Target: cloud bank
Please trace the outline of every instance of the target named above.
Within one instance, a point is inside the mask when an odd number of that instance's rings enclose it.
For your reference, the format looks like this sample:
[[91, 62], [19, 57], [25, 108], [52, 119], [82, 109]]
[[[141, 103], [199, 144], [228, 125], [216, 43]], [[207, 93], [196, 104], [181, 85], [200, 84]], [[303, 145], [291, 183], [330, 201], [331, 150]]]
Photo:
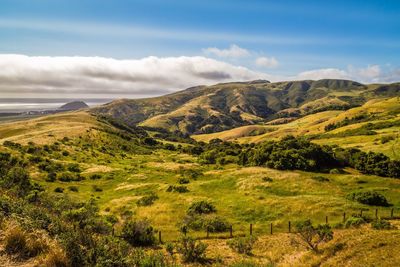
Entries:
[[213, 59], [202, 57], [169, 57], [165, 58], [151, 57], [135, 60], [118, 60], [110, 58], [94, 57], [33, 57], [21, 55], [4, 55], [0, 56], [0, 95], [15, 95], [21, 97], [25, 94], [46, 94], [50, 96], [58, 94], [96, 94], [123, 95], [135, 97], [159, 95], [196, 85], [205, 85], [231, 81], [242, 81], [262, 78], [269, 79], [267, 74], [256, 72], [243, 67], [233, 65]]
[[[311, 70], [288, 76], [271, 75], [267, 73], [254, 71], [245, 67], [238, 66], [214, 59], [199, 56], [195, 57], [148, 57], [140, 59], [120, 60], [110, 58], [96, 57], [38, 57], [10, 54], [0, 54], [0, 97], [60, 97], [64, 96], [75, 97], [101, 97], [112, 98], [129, 97], [134, 98], [161, 95], [198, 85], [208, 85], [222, 82], [237, 81], [246, 81], [258, 79], [266, 79], [271, 81], [317, 79], [329, 78], [334, 79], [348, 79], [366, 83], [385, 82], [393, 82], [400, 81], [400, 69], [383, 70], [379, 65], [370, 65], [364, 68], [358, 68], [350, 66], [346, 69], [330, 68]], [[260, 63], [270, 66], [276, 64], [269, 59]]]

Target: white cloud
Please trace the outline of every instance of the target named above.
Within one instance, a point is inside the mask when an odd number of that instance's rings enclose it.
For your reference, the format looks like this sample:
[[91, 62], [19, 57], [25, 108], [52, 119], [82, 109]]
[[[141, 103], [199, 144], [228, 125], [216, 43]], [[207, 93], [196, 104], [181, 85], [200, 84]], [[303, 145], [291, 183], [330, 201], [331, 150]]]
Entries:
[[269, 68], [274, 68], [278, 66], [279, 64], [275, 57], [258, 57], [255, 62], [257, 66]]
[[250, 55], [250, 53], [249, 51], [234, 44], [233, 44], [227, 49], [219, 49], [215, 47], [212, 47], [204, 49], [203, 48], [203, 52], [208, 55], [214, 55], [220, 57], [230, 58], [234, 58], [245, 57]]
[[394, 69], [383, 71], [379, 65], [369, 65], [364, 68], [360, 68], [354, 67], [350, 65], [347, 69], [329, 68], [319, 69], [301, 72], [295, 76], [289, 77], [287, 78], [291, 79], [300, 80], [310, 79], [314, 80], [330, 78], [328, 79], [347, 79], [356, 81], [364, 83], [383, 83], [400, 82], [400, 69]]
[[269, 75], [250, 70], [244, 67], [236, 66], [220, 61], [203, 57], [169, 57], [165, 58], [147, 57], [142, 59], [120, 60], [98, 57], [34, 57], [22, 55], [0, 54], [0, 96], [21, 96], [25, 94], [45, 94], [49, 96], [56, 96], [60, 94], [67, 94], [71, 95], [82, 94], [103, 95], [144, 96], [159, 95], [197, 85], [231, 81], [241, 81], [257, 79], [268, 79]]
[[220, 82], [239, 81], [245, 81], [259, 79], [266, 79], [272, 81], [313, 79], [314, 80], [327, 78], [334, 79], [349, 79], [365, 83], [386, 82], [400, 82], [400, 69], [383, 69], [377, 65], [371, 65], [364, 68], [358, 68], [350, 66], [346, 69], [328, 68], [305, 71], [293, 76], [277, 76], [251, 70], [247, 68], [230, 64], [217, 60], [204, 57], [148, 57], [140, 59], [119, 60], [110, 58], [96, 57], [37, 57], [9, 54], [0, 54], [0, 97], [26, 97], [30, 96], [43, 97], [83, 97], [81, 96], [114, 98], [123, 97], [139, 97], [160, 95], [184, 89], [191, 86], [216, 84]]
[[346, 71], [334, 68], [327, 68], [325, 69], [320, 69], [305, 71], [298, 74], [294, 77], [293, 78], [297, 80], [309, 80], [328, 79], [326, 78], [333, 79], [350, 79], [350, 77]]

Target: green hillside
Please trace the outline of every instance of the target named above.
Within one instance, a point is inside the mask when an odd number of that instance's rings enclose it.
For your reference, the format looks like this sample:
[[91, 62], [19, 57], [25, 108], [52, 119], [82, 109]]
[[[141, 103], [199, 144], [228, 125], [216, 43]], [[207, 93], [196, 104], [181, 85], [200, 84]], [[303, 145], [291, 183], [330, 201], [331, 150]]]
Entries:
[[399, 95], [400, 84], [386, 85], [363, 85], [356, 82], [344, 80], [326, 80], [312, 81], [303, 81], [270, 83], [266, 81], [260, 81], [218, 84], [211, 86], [202, 86], [190, 88], [170, 95], [154, 98], [130, 100], [119, 100], [92, 110], [95, 114], [105, 114], [122, 120], [130, 125], [138, 124], [150, 128], [162, 128], [171, 131], [178, 131], [191, 134], [211, 133], [246, 125], [269, 121], [278, 118], [299, 117], [326, 110], [344, 110], [361, 105], [372, 98]]

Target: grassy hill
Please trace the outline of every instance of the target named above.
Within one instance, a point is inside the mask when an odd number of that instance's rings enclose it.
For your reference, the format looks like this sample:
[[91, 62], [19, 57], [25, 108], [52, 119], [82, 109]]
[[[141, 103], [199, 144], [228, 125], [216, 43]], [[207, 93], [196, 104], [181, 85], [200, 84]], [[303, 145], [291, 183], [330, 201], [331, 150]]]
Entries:
[[97, 114], [105, 114], [122, 120], [130, 125], [139, 125], [151, 128], [162, 128], [171, 131], [178, 131], [191, 134], [211, 133], [246, 125], [269, 121], [278, 118], [299, 117], [326, 110], [344, 110], [361, 105], [372, 98], [399, 95], [400, 84], [382, 85], [364, 85], [353, 81], [341, 80], [325, 80], [314, 81], [296, 81], [272, 83], [265, 81], [259, 81], [235, 83], [227, 83], [210, 86], [200, 86], [191, 88], [172, 94], [160, 97], [130, 100], [119, 100], [91, 110]]
[[[208, 134], [193, 135], [192, 137], [198, 141], [202, 141], [209, 142], [210, 140], [218, 138], [223, 140], [234, 141], [241, 143], [257, 143], [265, 141], [278, 139], [290, 134], [297, 136], [307, 136], [312, 139], [315, 143], [321, 144], [338, 145], [344, 147], [353, 147], [368, 151], [381, 152], [393, 158], [400, 159], [400, 153], [396, 152], [400, 149], [399, 131], [400, 107], [400, 100], [397, 96], [392, 98], [374, 99], [367, 102], [362, 106], [342, 111], [324, 111], [309, 115], [287, 122], [280, 123], [276, 125], [269, 123], [240, 127], [225, 131]], [[330, 130], [325, 129], [329, 125], [337, 125], [337, 128]], [[369, 127], [374, 130], [367, 132], [365, 129]]]

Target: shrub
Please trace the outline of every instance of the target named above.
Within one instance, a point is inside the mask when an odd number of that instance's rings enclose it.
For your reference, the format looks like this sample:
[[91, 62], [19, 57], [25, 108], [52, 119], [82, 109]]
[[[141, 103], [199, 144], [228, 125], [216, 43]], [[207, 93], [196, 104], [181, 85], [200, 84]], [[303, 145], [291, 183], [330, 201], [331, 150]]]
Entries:
[[159, 197], [154, 193], [149, 194], [151, 195], [144, 196], [137, 201], [137, 205], [140, 206], [149, 206], [153, 204], [155, 200], [159, 199]]
[[257, 238], [252, 236], [248, 237], [237, 237], [232, 240], [228, 241], [227, 243], [229, 247], [238, 253], [243, 254], [250, 255], [252, 254], [252, 250], [254, 245], [257, 240]]
[[68, 189], [72, 192], [78, 192], [79, 191], [77, 186], [69, 186]]
[[129, 221], [125, 222], [122, 228], [122, 232], [121, 234], [122, 238], [130, 244], [134, 246], [149, 246], [155, 244], [156, 240], [155, 236], [154, 235], [154, 230], [153, 228], [147, 220], [142, 220], [144, 221]]
[[204, 262], [205, 260], [205, 253], [207, 248], [206, 244], [200, 241], [197, 241], [190, 237], [181, 237], [181, 238], [177, 247], [177, 251], [181, 254], [184, 261], [187, 262]]
[[97, 185], [92, 185], [92, 190], [95, 192], [101, 192], [104, 190], [101, 188]]
[[63, 156], [69, 156], [69, 152], [64, 150], [62, 153]]
[[56, 249], [53, 249], [49, 252], [44, 260], [44, 262], [42, 262], [42, 266], [53, 267], [66, 267], [70, 266], [69, 261], [65, 253], [62, 249], [58, 248], [54, 248]]
[[14, 254], [18, 254], [23, 255], [26, 253], [27, 247], [27, 236], [25, 232], [18, 226], [11, 226], [5, 235], [4, 244], [4, 248], [6, 253], [11, 255]]
[[378, 192], [374, 191], [356, 191], [347, 195], [347, 198], [351, 200], [356, 201], [363, 204], [374, 206], [386, 206], [384, 207], [390, 206], [390, 205], [387, 200], [383, 195]]
[[346, 229], [347, 228], [356, 227], [356, 228], [361, 226], [361, 225], [366, 223], [366, 221], [363, 217], [355, 215], [353, 215], [346, 220], [344, 225]]
[[54, 192], [59, 193], [63, 193], [64, 192], [64, 188], [58, 187], [57, 186], [54, 190]]
[[387, 230], [394, 229], [395, 227], [391, 225], [390, 221], [379, 219], [377, 220], [372, 222], [371, 225], [373, 229], [382, 230]]
[[181, 185], [179, 186], [171, 185], [167, 188], [167, 192], [173, 192], [184, 193], [189, 192], [188, 188], [185, 186]]
[[130, 258], [131, 261], [129, 266], [151, 267], [160, 267], [175, 266], [169, 264], [162, 252], [153, 252], [151, 251], [146, 253], [143, 249], [136, 248], [133, 252]]
[[79, 164], [75, 163], [70, 163], [72, 164], [69, 164], [67, 168], [69, 172], [70, 171], [71, 172], [80, 173], [81, 171]]
[[52, 182], [56, 181], [57, 178], [57, 174], [54, 172], [49, 172], [46, 179], [44, 180], [47, 182]]
[[83, 179], [79, 174], [68, 172], [64, 172], [60, 174], [58, 180], [63, 182], [80, 181]]
[[225, 232], [229, 230], [230, 224], [220, 217], [211, 215], [205, 215], [191, 214], [186, 216], [185, 217], [181, 226], [183, 226], [195, 230], [202, 230], [206, 231], [207, 230], [214, 233]]
[[327, 178], [322, 176], [312, 176], [311, 179], [312, 179], [319, 182], [328, 182], [331, 181]]
[[262, 181], [267, 182], [273, 182], [273, 179], [269, 177], [264, 177], [263, 176]]
[[318, 253], [318, 248], [319, 244], [329, 241], [333, 239], [333, 233], [330, 226], [327, 224], [323, 225], [319, 225], [316, 227], [313, 226], [310, 220], [302, 221], [296, 223], [297, 234], [300, 239], [302, 245], [311, 250]]
[[216, 212], [216, 209], [214, 205], [213, 204], [203, 200], [201, 201], [195, 202], [190, 205], [187, 212], [189, 214], [207, 214]]
[[190, 183], [190, 180], [186, 178], [179, 178], [178, 181], [179, 184], [186, 184]]
[[92, 174], [90, 177], [91, 180], [97, 180], [102, 178], [103, 177], [99, 174]]

